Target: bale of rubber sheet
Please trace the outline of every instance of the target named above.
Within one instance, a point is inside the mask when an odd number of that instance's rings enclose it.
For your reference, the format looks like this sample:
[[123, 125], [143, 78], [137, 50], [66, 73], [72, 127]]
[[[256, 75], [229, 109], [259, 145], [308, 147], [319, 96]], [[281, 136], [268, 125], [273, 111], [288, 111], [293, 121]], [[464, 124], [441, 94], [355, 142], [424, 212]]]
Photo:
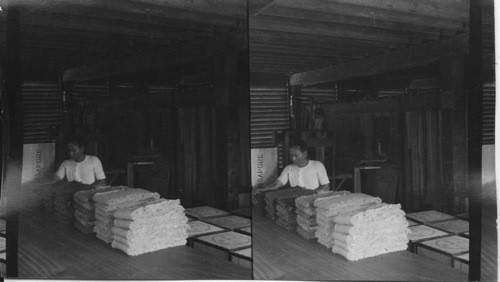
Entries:
[[382, 200], [379, 198], [360, 193], [348, 193], [341, 195], [334, 195], [315, 199], [313, 205], [316, 209], [316, 216], [317, 226], [315, 235], [318, 240], [318, 242], [328, 248], [332, 248], [334, 243], [333, 233], [335, 224], [334, 217], [339, 214], [358, 210], [368, 206], [380, 204]]
[[114, 236], [112, 230], [114, 226], [114, 214], [117, 210], [139, 206], [149, 202], [155, 201], [159, 199], [159, 194], [142, 189], [134, 188], [123, 189], [108, 191], [101, 193], [95, 193], [92, 199], [95, 203], [95, 217], [96, 219], [94, 229], [97, 237], [107, 243], [112, 243]]
[[337, 214], [334, 219], [335, 224], [333, 236], [334, 240], [334, 244], [332, 251], [341, 255], [350, 260], [357, 260], [365, 258], [407, 249], [409, 229], [405, 214], [401, 209], [400, 204], [385, 204], [383, 203], [361, 208], [355, 211]]
[[187, 241], [188, 219], [185, 214], [185, 210], [180, 204], [180, 200], [173, 200], [160, 199], [136, 206], [117, 210], [114, 214], [114, 221], [112, 230], [113, 236], [112, 247], [119, 249], [127, 254], [132, 256], [155, 251], [171, 247], [185, 245]]

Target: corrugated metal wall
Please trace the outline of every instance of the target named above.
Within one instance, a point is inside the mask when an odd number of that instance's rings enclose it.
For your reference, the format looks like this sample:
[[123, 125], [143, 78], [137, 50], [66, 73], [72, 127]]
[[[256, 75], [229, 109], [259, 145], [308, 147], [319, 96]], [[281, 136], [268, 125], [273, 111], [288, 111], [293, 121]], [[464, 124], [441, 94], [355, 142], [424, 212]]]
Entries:
[[24, 133], [23, 140], [24, 144], [43, 143], [51, 142], [52, 137], [51, 132], [62, 124], [62, 94], [60, 85], [55, 83], [54, 84], [46, 83], [24, 83], [22, 86], [23, 110], [23, 119]]
[[495, 144], [495, 83], [489, 83], [484, 85], [483, 86], [483, 125], [482, 144]]
[[273, 146], [272, 140], [272, 136], [275, 131], [286, 130], [289, 128], [289, 106], [287, 90], [284, 86], [283, 88], [277, 87], [250, 87], [250, 120], [251, 142], [251, 148], [261, 148]]
[[[285, 86], [279, 87], [251, 87], [250, 92], [250, 108], [251, 116], [250, 120], [251, 140], [251, 148], [263, 148], [275, 145], [272, 140], [273, 133], [279, 131], [285, 131], [289, 129], [289, 103], [287, 90]], [[322, 103], [334, 103], [337, 99], [337, 93], [335, 89], [317, 88], [305, 88], [301, 89], [301, 101], [303, 105], [308, 106], [311, 97], [316, 101]], [[280, 170], [284, 167], [283, 160], [283, 147], [281, 143], [276, 145], [278, 146], [278, 166]]]

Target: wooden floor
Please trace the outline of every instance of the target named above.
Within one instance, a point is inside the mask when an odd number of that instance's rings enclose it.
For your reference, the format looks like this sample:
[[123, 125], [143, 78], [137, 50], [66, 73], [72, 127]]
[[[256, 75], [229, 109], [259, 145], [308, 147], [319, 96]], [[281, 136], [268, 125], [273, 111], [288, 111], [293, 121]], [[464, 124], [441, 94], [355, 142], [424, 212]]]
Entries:
[[230, 262], [219, 259], [208, 253], [185, 246], [180, 246], [137, 256], [129, 256], [122, 252], [99, 240], [92, 234], [84, 235], [71, 226], [62, 226], [52, 219], [44, 216], [35, 216], [31, 217], [19, 216], [19, 278], [109, 279], [153, 279], [160, 280], [173, 279], [177, 280], [216, 279], [243, 279], [247, 280], [253, 278], [250, 270]]
[[498, 249], [497, 226], [496, 219], [497, 221], [497, 208], [496, 199], [489, 198], [483, 200], [481, 244], [481, 281], [498, 281], [497, 272], [498, 274]]
[[254, 279], [279, 280], [368, 280], [383, 281], [388, 280], [409, 281], [465, 281], [469, 278], [466, 274], [421, 256], [406, 251], [402, 251], [378, 256], [357, 261], [349, 261], [321, 245], [313, 239], [307, 240], [301, 237], [294, 231], [288, 231], [278, 226], [270, 220], [253, 213], [253, 265]]

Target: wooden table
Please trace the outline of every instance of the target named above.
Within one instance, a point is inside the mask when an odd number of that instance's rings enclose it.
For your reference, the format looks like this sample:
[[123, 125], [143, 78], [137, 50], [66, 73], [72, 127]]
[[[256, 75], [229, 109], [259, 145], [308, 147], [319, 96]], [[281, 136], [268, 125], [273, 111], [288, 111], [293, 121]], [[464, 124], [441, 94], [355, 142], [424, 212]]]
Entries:
[[53, 219], [45, 216], [19, 216], [19, 278], [107, 279], [149, 279], [162, 280], [173, 279], [177, 280], [216, 279], [252, 279], [252, 274], [250, 270], [230, 262], [218, 259], [211, 254], [185, 246], [176, 247], [136, 256], [129, 256], [97, 239], [94, 234], [85, 235], [76, 230], [73, 226], [62, 226]]
[[350, 261], [319, 244], [315, 239], [306, 240], [294, 231], [288, 231], [280, 227], [268, 219], [253, 213], [253, 269], [254, 279], [279, 280], [374, 280], [378, 281], [391, 280], [401, 281], [406, 280], [420, 281], [424, 280], [449, 281], [467, 281], [467, 275], [457, 270], [416, 254], [406, 251], [401, 251], [355, 261]]

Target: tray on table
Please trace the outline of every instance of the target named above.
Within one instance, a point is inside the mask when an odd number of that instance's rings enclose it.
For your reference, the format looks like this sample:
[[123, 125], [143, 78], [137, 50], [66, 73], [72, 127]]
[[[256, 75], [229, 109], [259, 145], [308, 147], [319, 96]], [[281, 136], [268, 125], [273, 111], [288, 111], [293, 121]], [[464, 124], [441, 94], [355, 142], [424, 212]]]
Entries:
[[423, 241], [416, 243], [416, 253], [420, 254], [435, 260], [443, 263], [449, 266], [453, 267], [454, 258], [452, 257], [465, 254], [469, 252], [469, 239], [458, 236], [450, 236], [441, 238]]

